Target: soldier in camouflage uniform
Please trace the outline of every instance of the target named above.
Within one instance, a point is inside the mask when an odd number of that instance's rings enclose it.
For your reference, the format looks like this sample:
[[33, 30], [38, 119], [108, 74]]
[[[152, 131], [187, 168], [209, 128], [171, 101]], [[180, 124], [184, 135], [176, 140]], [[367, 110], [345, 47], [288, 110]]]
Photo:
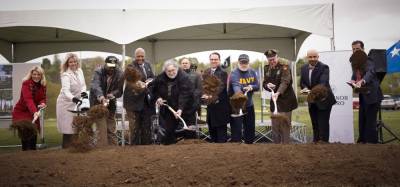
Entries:
[[[292, 111], [298, 107], [297, 101], [292, 85], [292, 81], [291, 72], [289, 66], [289, 61], [283, 58], [278, 57], [276, 50], [270, 49], [264, 53], [266, 56], [268, 61], [264, 68], [264, 76], [263, 87], [269, 92], [269, 87], [273, 87], [274, 92], [276, 93], [271, 96], [277, 98], [277, 109], [279, 113], [284, 115], [288, 117], [288, 118], [291, 123], [291, 117]], [[284, 125], [279, 123], [275, 120], [271, 118], [273, 138], [274, 143], [290, 143], [290, 126]], [[271, 113], [275, 106], [271, 98], [270, 107]]]

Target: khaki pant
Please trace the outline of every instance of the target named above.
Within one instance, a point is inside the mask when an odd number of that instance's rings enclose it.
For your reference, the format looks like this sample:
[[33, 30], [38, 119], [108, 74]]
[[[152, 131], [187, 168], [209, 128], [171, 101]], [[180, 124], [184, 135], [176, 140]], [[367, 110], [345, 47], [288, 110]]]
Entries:
[[95, 121], [96, 125], [96, 127], [98, 130], [97, 145], [99, 146], [112, 145], [116, 145], [117, 141], [117, 138], [115, 132], [116, 124], [115, 117], [115, 113], [111, 113], [111, 111], [106, 119], [99, 119]]
[[290, 123], [288, 124], [281, 123], [280, 121], [271, 118], [272, 132], [273, 138], [273, 142], [276, 143], [281, 143], [285, 144], [290, 143], [290, 138], [291, 120], [291, 113], [293, 112], [280, 112], [280, 114], [282, 114], [288, 117]]

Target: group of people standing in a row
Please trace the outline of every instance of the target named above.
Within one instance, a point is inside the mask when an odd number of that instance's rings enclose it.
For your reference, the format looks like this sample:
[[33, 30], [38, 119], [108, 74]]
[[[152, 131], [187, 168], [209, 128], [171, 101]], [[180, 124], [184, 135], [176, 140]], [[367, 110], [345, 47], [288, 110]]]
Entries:
[[[119, 61], [115, 56], [108, 56], [105, 60], [105, 64], [94, 71], [89, 95], [91, 106], [107, 103], [109, 113], [107, 117], [107, 134], [109, 144], [116, 144], [117, 139], [115, 133], [116, 98], [123, 96], [123, 105], [126, 110], [132, 144], [136, 145], [151, 144], [151, 116], [159, 109], [159, 125], [167, 131], [160, 142], [164, 144], [176, 143], [176, 129], [180, 126], [178, 117], [183, 118], [188, 126], [195, 125], [198, 112], [203, 101], [215, 96], [204, 94], [201, 82], [209, 76], [214, 76], [221, 82], [217, 97], [207, 104], [207, 116], [206, 120], [212, 142], [221, 143], [228, 141], [227, 126], [229, 122], [231, 133], [230, 142], [238, 142], [253, 143], [255, 136], [255, 113], [252, 98], [254, 92], [259, 90], [259, 77], [249, 64], [249, 56], [245, 54], [240, 55], [238, 59], [238, 67], [232, 71], [229, 75], [221, 65], [221, 55], [215, 51], [209, 55], [210, 67], [201, 74], [196, 72], [188, 58], [181, 59], [180, 64], [172, 60], [165, 61], [160, 75], [155, 76], [149, 62], [145, 60], [145, 50], [139, 47], [134, 53], [134, 61], [125, 68], [134, 68], [140, 75], [140, 89], [136, 85], [124, 84], [129, 75], [120, 68]], [[318, 60], [319, 56], [317, 51], [310, 49], [307, 53], [308, 64], [301, 67], [300, 88], [312, 90], [316, 85], [323, 85], [328, 91], [325, 97], [315, 102], [309, 103], [308, 107], [313, 129], [313, 142], [329, 142], [329, 122], [331, 110], [336, 101], [329, 84], [329, 67]], [[76, 55], [69, 53], [61, 67], [61, 90], [57, 100], [57, 125], [59, 132], [63, 134], [63, 147], [68, 147], [72, 140], [75, 133], [72, 123], [74, 115], [70, 110], [75, 110], [76, 104], [80, 103], [83, 97], [87, 97], [85, 79]], [[264, 79], [262, 85], [267, 91], [273, 90], [272, 98], [276, 99], [278, 112], [286, 116], [290, 124], [292, 111], [298, 107], [296, 96], [292, 86], [293, 80], [288, 60], [278, 57], [278, 51], [272, 49], [266, 51], [267, 63], [264, 68]], [[379, 87], [372, 63], [368, 62], [362, 69], [353, 68], [352, 82], [358, 87], [365, 86], [373, 88], [367, 93], [360, 93], [360, 136], [358, 142], [365, 143], [377, 143], [376, 123], [376, 113], [381, 93]], [[21, 98], [15, 106], [13, 113], [13, 121], [22, 120], [30, 120], [39, 115], [39, 109], [46, 106], [46, 81], [43, 69], [39, 67], [33, 67], [24, 79], [21, 91]], [[236, 93], [243, 93], [247, 98], [244, 109], [246, 113], [241, 117], [232, 117], [229, 98]], [[273, 139], [275, 143], [290, 143], [290, 127], [284, 126], [272, 118], [272, 125]], [[36, 136], [30, 140], [21, 142], [23, 150], [36, 149]], [[353, 44], [353, 52], [363, 51], [363, 43], [356, 40]], [[195, 137], [194, 133], [185, 133], [186, 139]], [[274, 103], [271, 98], [270, 111], [274, 109]], [[174, 113], [168, 109], [165, 103], [174, 109]]]

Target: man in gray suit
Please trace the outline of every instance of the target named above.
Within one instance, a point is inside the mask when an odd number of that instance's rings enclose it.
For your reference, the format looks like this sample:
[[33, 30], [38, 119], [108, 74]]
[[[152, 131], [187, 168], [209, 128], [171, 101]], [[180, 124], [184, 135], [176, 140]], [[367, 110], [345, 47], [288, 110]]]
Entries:
[[135, 51], [135, 58], [132, 63], [127, 65], [134, 68], [140, 72], [141, 76], [141, 81], [145, 83], [146, 87], [145, 89], [138, 91], [136, 90], [128, 84], [126, 84], [124, 91], [123, 101], [124, 107], [126, 110], [129, 123], [129, 127], [131, 136], [131, 145], [145, 145], [151, 143], [151, 129], [150, 131], [151, 123], [151, 116], [154, 112], [154, 107], [150, 103], [150, 88], [147, 87], [154, 77], [150, 63], [145, 60], [145, 50], [142, 48], [137, 48]]

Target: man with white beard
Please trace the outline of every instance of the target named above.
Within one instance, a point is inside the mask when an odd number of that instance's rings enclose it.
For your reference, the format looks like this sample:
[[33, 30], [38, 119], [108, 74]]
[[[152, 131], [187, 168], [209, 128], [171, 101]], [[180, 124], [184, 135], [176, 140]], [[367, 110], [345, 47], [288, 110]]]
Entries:
[[[192, 82], [188, 81], [189, 77], [183, 70], [179, 69], [178, 63], [173, 60], [169, 60], [164, 63], [163, 68], [163, 72], [157, 76], [153, 83], [153, 87], [152, 94], [154, 99], [156, 99], [156, 105], [160, 107], [159, 115], [159, 125], [166, 130], [165, 136], [161, 138], [161, 143], [166, 145], [176, 143], [176, 137], [175, 130], [177, 130], [179, 126], [179, 121], [178, 117], [188, 116], [185, 112], [189, 112], [192, 107], [193, 99], [192, 95], [193, 89]], [[167, 106], [163, 105], [165, 103], [171, 107], [177, 112], [175, 113], [170, 111]]]
[[259, 83], [256, 72], [250, 68], [249, 61], [249, 56], [245, 54], [240, 54], [238, 61], [239, 61], [238, 66], [231, 74], [229, 82], [230, 83], [229, 90], [229, 95], [231, 96], [237, 93], [246, 93], [247, 101], [245, 107], [245, 111], [247, 114], [243, 116], [234, 118], [233, 116], [231, 119], [231, 124], [230, 122], [232, 138], [231, 136], [231, 142], [241, 142], [242, 136], [242, 127], [244, 131], [244, 142], [247, 144], [252, 144], [254, 140], [255, 134], [255, 117], [254, 104], [252, 100], [253, 93], [259, 90]]

